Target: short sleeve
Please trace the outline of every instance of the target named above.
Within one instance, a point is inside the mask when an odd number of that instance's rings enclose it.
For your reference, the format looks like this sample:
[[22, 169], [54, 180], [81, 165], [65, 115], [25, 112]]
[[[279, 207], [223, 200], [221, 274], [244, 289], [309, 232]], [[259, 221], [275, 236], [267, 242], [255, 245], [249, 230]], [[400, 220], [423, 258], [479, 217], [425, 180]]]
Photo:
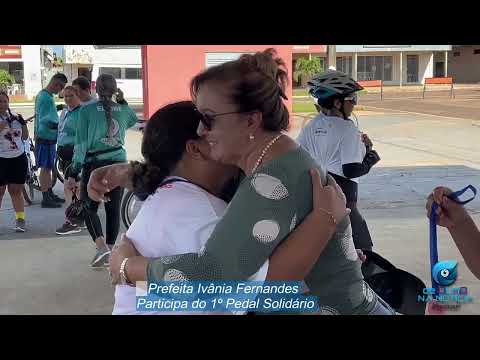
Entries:
[[351, 163], [362, 163], [364, 155], [364, 152], [362, 152], [362, 145], [364, 148], [364, 144], [361, 140], [361, 135], [355, 127], [348, 127], [345, 134], [342, 138], [340, 145], [340, 154], [341, 164], [343, 165]]

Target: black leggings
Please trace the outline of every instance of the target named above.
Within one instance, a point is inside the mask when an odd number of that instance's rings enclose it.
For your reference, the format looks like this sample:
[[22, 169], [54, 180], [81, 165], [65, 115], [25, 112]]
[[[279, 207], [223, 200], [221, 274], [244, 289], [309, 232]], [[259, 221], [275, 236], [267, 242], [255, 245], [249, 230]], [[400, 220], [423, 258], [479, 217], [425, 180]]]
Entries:
[[367, 224], [365, 220], [359, 211], [356, 202], [347, 202], [347, 208], [351, 208], [350, 218], [352, 230], [352, 235], [356, 250], [357, 249], [368, 250], [372, 250], [373, 245], [370, 233]]
[[[91, 172], [95, 169], [104, 166], [113, 164], [116, 162], [106, 161], [103, 161], [92, 164], [88, 164], [83, 167], [81, 184], [81, 198], [85, 203], [85, 224], [94, 242], [98, 237], [103, 237], [102, 225], [98, 213], [99, 202], [94, 201], [88, 197], [87, 186]], [[108, 245], [113, 245], [117, 238], [120, 225], [120, 211], [121, 203], [124, 191], [125, 188], [117, 187], [105, 195], [111, 200], [104, 203], [106, 215], [106, 236], [105, 240]]]

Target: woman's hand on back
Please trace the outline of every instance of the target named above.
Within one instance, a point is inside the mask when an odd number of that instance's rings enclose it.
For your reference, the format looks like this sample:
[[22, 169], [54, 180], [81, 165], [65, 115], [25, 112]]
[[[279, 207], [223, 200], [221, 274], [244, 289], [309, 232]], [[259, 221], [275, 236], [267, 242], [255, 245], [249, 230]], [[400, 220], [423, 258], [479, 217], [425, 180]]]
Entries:
[[346, 208], [346, 198], [342, 190], [332, 177], [328, 175], [328, 184], [325, 186], [322, 185], [319, 171], [316, 169], [311, 169], [310, 172], [312, 178], [313, 190], [313, 205], [312, 214], [316, 213], [320, 216], [324, 216], [329, 213], [338, 224], [346, 216], [350, 213], [350, 209]]
[[91, 173], [87, 188], [88, 194], [91, 199], [98, 202], [101, 201], [109, 201], [104, 195], [119, 186], [127, 188], [129, 187], [129, 172], [130, 166], [127, 162], [121, 164], [115, 164], [102, 167], [96, 169]]

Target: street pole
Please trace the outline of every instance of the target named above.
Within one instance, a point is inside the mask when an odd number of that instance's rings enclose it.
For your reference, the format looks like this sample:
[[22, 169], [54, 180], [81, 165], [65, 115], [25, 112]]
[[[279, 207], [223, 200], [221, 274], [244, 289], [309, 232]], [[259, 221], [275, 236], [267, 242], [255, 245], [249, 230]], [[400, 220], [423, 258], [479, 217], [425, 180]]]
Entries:
[[328, 45], [327, 48], [327, 61], [328, 69], [332, 69], [336, 70], [336, 45]]

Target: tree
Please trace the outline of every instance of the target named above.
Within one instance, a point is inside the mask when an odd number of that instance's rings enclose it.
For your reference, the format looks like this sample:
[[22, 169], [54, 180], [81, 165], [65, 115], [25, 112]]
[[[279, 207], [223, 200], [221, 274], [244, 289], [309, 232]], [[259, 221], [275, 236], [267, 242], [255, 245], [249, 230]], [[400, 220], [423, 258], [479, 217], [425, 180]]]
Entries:
[[300, 78], [303, 85], [311, 78], [315, 75], [324, 71], [324, 61], [319, 57], [314, 56], [310, 59], [301, 57], [297, 59], [294, 70], [293, 75], [295, 81], [298, 82]]
[[11, 85], [15, 82], [15, 78], [7, 71], [3, 69], [0, 69], [0, 87], [2, 90], [6, 90], [8, 85], [9, 86]]

